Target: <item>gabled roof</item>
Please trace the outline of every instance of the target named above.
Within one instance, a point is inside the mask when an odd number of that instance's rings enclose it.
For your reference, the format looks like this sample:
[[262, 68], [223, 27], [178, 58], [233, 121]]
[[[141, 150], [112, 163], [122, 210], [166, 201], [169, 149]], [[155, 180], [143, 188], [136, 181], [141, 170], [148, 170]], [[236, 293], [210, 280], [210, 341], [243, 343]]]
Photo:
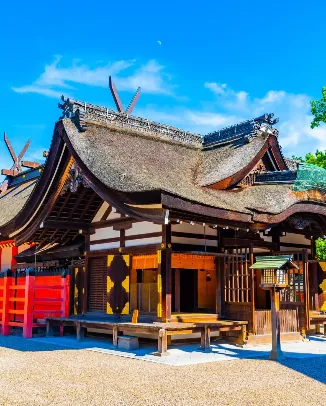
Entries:
[[36, 230], [59, 201], [59, 194], [69, 175], [73, 162], [77, 165], [85, 181], [97, 195], [127, 215], [163, 223], [166, 208], [173, 214], [195, 215], [201, 218], [220, 219], [239, 222], [245, 226], [253, 222], [270, 223], [282, 221], [290, 215], [302, 211], [317, 212], [326, 216], [325, 199], [294, 192], [292, 183], [269, 178], [245, 188], [229, 189], [249, 174], [258, 161], [267, 156], [279, 177], [289, 176], [289, 171], [278, 144], [277, 133], [272, 127], [274, 121], [270, 115], [243, 123], [239, 126], [233, 126], [235, 137], [229, 137], [230, 129], [203, 138], [199, 135], [157, 123], [81, 102], [64, 99], [64, 116], [57, 122], [48, 159], [40, 180], [32, 193], [25, 196], [28, 205], [21, 204], [7, 213], [0, 226], [6, 223], [5, 232], [15, 237], [19, 232], [22, 240], [26, 240], [30, 229]]
[[[62, 123], [64, 127], [67, 142], [75, 152], [77, 159], [85, 165], [99, 181], [112, 190], [129, 194], [141, 192], [156, 191], [160, 190], [187, 200], [229, 211], [250, 214], [254, 211], [277, 214], [297, 202], [295, 195], [291, 191], [291, 186], [285, 185], [259, 185], [250, 187], [238, 192], [216, 190], [202, 186], [202, 178], [208, 172], [204, 165], [205, 154], [218, 153], [218, 150], [208, 151], [175, 142], [169, 139], [165, 140], [152, 134], [140, 134], [133, 130], [123, 128], [119, 130], [109, 124], [88, 122], [86, 131], [81, 134], [71, 119], [63, 119]], [[261, 146], [260, 135], [253, 142]], [[210, 168], [215, 169], [212, 163]], [[237, 149], [232, 151], [237, 154]]]
[[250, 269], [280, 269], [284, 267], [299, 269], [297, 265], [293, 262], [293, 258], [292, 255], [280, 255], [276, 256], [258, 256], [256, 257], [256, 261], [252, 266], [251, 264]]

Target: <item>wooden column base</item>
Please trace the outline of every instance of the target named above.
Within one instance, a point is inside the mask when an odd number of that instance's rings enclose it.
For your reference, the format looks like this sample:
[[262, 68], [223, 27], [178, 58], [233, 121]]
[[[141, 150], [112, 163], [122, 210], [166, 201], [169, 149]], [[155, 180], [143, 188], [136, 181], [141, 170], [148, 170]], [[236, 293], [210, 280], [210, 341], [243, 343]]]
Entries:
[[168, 344], [167, 331], [163, 329], [161, 329], [160, 331], [159, 329], [158, 340], [158, 351], [153, 354], [156, 356], [166, 356], [170, 354], [167, 351]]
[[200, 349], [203, 351], [210, 351], [210, 328], [205, 326], [202, 332], [201, 333], [201, 344]]
[[82, 327], [80, 322], [77, 322], [76, 325], [76, 331], [77, 339], [78, 341], [82, 341], [84, 337], [85, 333], [85, 331], [84, 327]]
[[280, 361], [285, 360], [285, 358], [284, 354], [282, 350], [271, 350], [270, 354], [269, 359], [275, 361]]
[[113, 326], [113, 346], [118, 347], [118, 326]]

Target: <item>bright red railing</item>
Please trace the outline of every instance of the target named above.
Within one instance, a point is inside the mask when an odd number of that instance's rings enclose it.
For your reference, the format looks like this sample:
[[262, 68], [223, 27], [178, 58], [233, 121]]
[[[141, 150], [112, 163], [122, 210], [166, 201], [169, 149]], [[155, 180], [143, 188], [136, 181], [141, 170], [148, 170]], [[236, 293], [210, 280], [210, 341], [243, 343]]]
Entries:
[[35, 272], [34, 269], [30, 269], [22, 274], [15, 274], [8, 270], [0, 274], [0, 322], [2, 335], [9, 335], [11, 327], [23, 327], [23, 336], [26, 338], [31, 338], [34, 327], [44, 326], [45, 317], [65, 317], [69, 316], [70, 299], [70, 275], [65, 273], [63, 274], [52, 274], [48, 275], [41, 272]]

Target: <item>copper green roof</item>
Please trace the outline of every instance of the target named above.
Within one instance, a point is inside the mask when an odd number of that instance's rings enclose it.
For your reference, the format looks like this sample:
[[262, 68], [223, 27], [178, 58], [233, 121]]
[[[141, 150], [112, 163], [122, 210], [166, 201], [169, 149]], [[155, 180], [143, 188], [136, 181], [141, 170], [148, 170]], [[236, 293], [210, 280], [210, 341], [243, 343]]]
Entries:
[[286, 265], [290, 268], [297, 268], [298, 270], [298, 267], [293, 261], [292, 255], [279, 255], [277, 256], [260, 256], [256, 257], [256, 261], [252, 266], [251, 264], [250, 269], [279, 269]]
[[293, 190], [296, 191], [305, 191], [309, 190], [316, 189], [324, 193], [326, 192], [326, 170], [322, 168], [315, 165], [305, 163], [300, 165], [299, 165], [297, 173], [297, 178], [294, 183]]

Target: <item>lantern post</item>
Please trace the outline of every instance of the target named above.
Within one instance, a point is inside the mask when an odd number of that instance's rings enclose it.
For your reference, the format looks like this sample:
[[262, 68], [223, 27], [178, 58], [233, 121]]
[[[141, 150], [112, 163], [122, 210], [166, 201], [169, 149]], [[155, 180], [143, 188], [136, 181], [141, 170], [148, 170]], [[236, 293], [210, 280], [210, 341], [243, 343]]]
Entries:
[[260, 287], [265, 290], [269, 290], [271, 299], [272, 341], [272, 349], [270, 353], [269, 359], [279, 361], [285, 358], [281, 348], [281, 330], [279, 314], [280, 310], [280, 293], [282, 289], [286, 289], [288, 286], [288, 275], [289, 269], [293, 268], [298, 269], [297, 265], [293, 263], [293, 259], [291, 255], [280, 255], [278, 256], [268, 256], [256, 257], [256, 262], [249, 268], [254, 269], [258, 269], [262, 271], [262, 281]]

